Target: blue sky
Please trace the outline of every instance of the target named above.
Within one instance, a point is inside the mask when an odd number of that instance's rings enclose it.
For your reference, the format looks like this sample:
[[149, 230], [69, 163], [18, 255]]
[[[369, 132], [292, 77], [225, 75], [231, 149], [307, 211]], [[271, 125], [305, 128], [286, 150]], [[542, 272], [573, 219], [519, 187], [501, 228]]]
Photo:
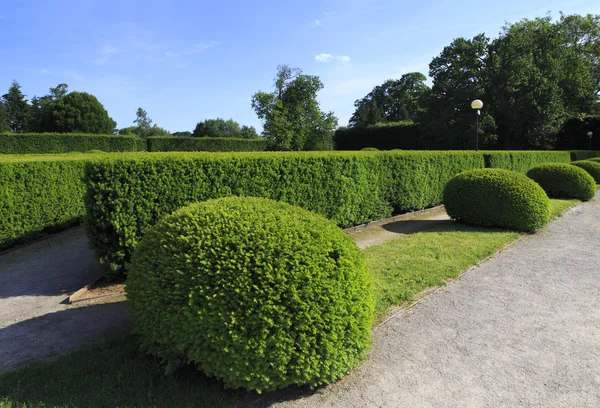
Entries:
[[50, 87], [66, 82], [70, 89], [95, 94], [121, 128], [132, 125], [137, 107], [143, 107], [158, 125], [173, 131], [192, 130], [197, 122], [209, 118], [221, 117], [260, 127], [260, 123], [250, 106], [251, 95], [259, 90], [270, 91], [278, 63], [301, 68], [308, 74], [319, 75], [325, 86], [319, 97], [323, 109], [334, 111], [344, 126], [352, 114], [354, 101], [388, 78], [398, 78], [404, 73], [414, 71], [427, 72], [428, 62], [457, 36], [470, 37], [481, 32], [494, 37], [505, 23], [562, 11], [568, 14], [600, 13], [600, 3], [596, 0], [549, 1], [545, 0], [461, 1], [326, 0], [283, 1], [103, 0], [2, 0], [0, 11], [0, 94], [5, 92], [15, 78], [28, 97], [45, 95]]

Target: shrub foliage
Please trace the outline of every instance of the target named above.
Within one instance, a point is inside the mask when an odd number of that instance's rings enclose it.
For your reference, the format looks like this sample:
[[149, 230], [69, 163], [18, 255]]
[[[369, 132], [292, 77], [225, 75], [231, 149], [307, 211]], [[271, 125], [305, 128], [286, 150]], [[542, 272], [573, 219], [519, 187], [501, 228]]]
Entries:
[[531, 168], [540, 164], [549, 163], [567, 163], [571, 161], [569, 152], [553, 151], [486, 151], [484, 155], [487, 168], [496, 168], [515, 171], [525, 173]]
[[564, 198], [575, 198], [583, 200], [589, 200], [595, 195], [596, 189], [596, 184], [591, 176], [584, 170], [569, 164], [555, 163], [541, 165], [534, 167], [527, 172], [527, 176], [539, 184], [546, 192], [549, 197]]
[[592, 176], [596, 183], [600, 184], [600, 163], [596, 161], [592, 160], [581, 160], [572, 162], [572, 165], [576, 166], [586, 171]]
[[478, 226], [495, 226], [525, 231], [533, 231], [542, 227], [549, 221], [550, 215], [549, 199], [541, 187], [525, 175], [511, 171], [499, 169], [478, 169], [463, 172], [449, 181], [444, 191], [444, 203], [448, 214], [455, 220]]
[[385, 152], [327, 152], [281, 153], [158, 153], [150, 155], [130, 155], [91, 163], [86, 170], [88, 191], [86, 195], [87, 217], [86, 227], [91, 244], [108, 270], [120, 273], [145, 231], [162, 217], [189, 203], [232, 195], [266, 197], [297, 205], [327, 217], [340, 226], [345, 227], [383, 218], [392, 215], [392, 207], [399, 211], [429, 207], [440, 203], [445, 182], [460, 171], [483, 166], [483, 156], [473, 152]]
[[265, 139], [226, 138], [216, 137], [151, 137], [147, 139], [148, 147], [148, 151], [153, 152], [186, 151], [230, 152], [239, 151], [265, 151], [267, 144]]
[[41, 133], [26, 134], [4, 133], [0, 135], [0, 153], [9, 154], [36, 154], [51, 153], [84, 152], [92, 150], [99, 150], [107, 152], [129, 152], [142, 151], [146, 150], [145, 141], [136, 136], [124, 136], [77, 134]]
[[17, 161], [16, 162], [0, 161], [0, 249], [35, 238], [44, 230], [61, 228], [79, 222], [86, 212], [83, 203], [85, 188], [83, 180], [85, 161], [72, 159], [67, 156], [60, 160]]
[[190, 205], [164, 218], [145, 235], [133, 256], [126, 290], [137, 333], [148, 351], [172, 364], [196, 363], [206, 374], [220, 378], [230, 387], [262, 391], [295, 384], [316, 386], [336, 380], [360, 363], [370, 342], [370, 327], [373, 316], [372, 281], [361, 253], [351, 239], [331, 221], [301, 208], [262, 198], [228, 197]]

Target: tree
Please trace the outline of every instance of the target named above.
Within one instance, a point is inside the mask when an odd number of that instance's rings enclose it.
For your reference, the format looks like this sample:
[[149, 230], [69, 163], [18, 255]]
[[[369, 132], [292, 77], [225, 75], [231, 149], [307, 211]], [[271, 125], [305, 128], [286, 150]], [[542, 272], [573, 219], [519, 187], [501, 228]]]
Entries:
[[241, 130], [239, 124], [231, 119], [227, 120], [220, 118], [208, 119], [202, 122], [199, 122], [194, 130], [193, 135], [195, 137], [216, 137], [237, 138], [241, 137]]
[[45, 96], [41, 97], [34, 96], [31, 100], [31, 104], [29, 110], [29, 117], [27, 125], [27, 131], [29, 132], [40, 133], [49, 131], [51, 119], [51, 108], [53, 103], [57, 100], [65, 96], [68, 92], [68, 84], [61, 83], [55, 87], [49, 89], [49, 94]]
[[190, 137], [192, 136], [192, 132], [188, 131], [177, 131], [179, 132], [175, 132], [171, 135], [178, 137]]
[[270, 93], [260, 91], [252, 96], [252, 106], [257, 114], [264, 124], [263, 134], [272, 147], [284, 150], [327, 150], [333, 148], [333, 132], [339, 122], [332, 112], [322, 112], [316, 99], [317, 93], [324, 88], [318, 76], [304, 75], [299, 68], [291, 68], [286, 65], [280, 65], [278, 70], [274, 85], [275, 91]]
[[591, 113], [597, 103], [600, 80], [597, 69], [600, 65], [600, 22], [599, 17], [562, 16], [559, 21], [553, 22], [550, 17], [523, 20], [517, 23], [505, 26], [498, 39], [494, 40], [490, 46], [490, 73], [489, 92], [502, 148], [552, 148], [556, 145], [558, 133], [567, 117]]
[[13, 80], [12, 84], [9, 89], [7, 94], [3, 95], [2, 100], [5, 110], [9, 117], [11, 131], [17, 133], [22, 133], [26, 128], [28, 117], [29, 105], [25, 97], [21, 91], [21, 87], [17, 81]]
[[150, 131], [152, 128], [152, 119], [150, 119], [146, 111], [139, 107], [136, 112], [136, 118], [133, 122], [137, 125], [137, 131], [134, 133], [142, 137], [146, 137], [149, 136]]
[[52, 104], [48, 131], [63, 133], [81, 133], [112, 134], [116, 124], [108, 115], [102, 104], [98, 101], [96, 97], [84, 92], [72, 92], [57, 100]]
[[245, 125], [241, 127], [240, 137], [242, 138], [251, 139], [255, 139], [260, 137], [256, 130], [253, 126], [247, 126]]
[[448, 46], [444, 48], [440, 55], [434, 58], [429, 66], [429, 74], [433, 79], [433, 85], [427, 101], [427, 110], [418, 118], [421, 125], [424, 144], [429, 148], [457, 149], [472, 148], [475, 144], [475, 114], [470, 106], [473, 99], [482, 99], [485, 103], [481, 118], [483, 135], [480, 140], [484, 141], [494, 136], [493, 118], [488, 116], [485, 80], [487, 49], [489, 39], [483, 34], [479, 34], [471, 39], [457, 38]]
[[367, 96], [355, 102], [356, 110], [350, 120], [350, 126], [366, 126], [384, 122], [413, 121], [417, 120], [417, 115], [425, 108], [426, 98], [430, 90], [426, 83], [426, 77], [421, 73], [415, 72], [405, 74], [398, 80], [389, 79], [379, 86], [376, 86]]
[[11, 130], [10, 121], [10, 117], [2, 101], [0, 101], [0, 133], [6, 132], [10, 132]]

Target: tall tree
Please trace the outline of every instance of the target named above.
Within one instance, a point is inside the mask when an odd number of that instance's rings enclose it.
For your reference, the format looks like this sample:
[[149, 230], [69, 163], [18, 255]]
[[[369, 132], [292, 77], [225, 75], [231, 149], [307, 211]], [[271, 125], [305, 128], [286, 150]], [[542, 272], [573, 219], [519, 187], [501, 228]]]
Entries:
[[457, 38], [448, 46], [444, 48], [440, 55], [434, 58], [429, 66], [429, 74], [433, 79], [433, 86], [429, 95], [426, 110], [419, 119], [425, 146], [429, 148], [471, 148], [475, 142], [475, 113], [471, 108], [471, 102], [475, 99], [482, 99], [485, 103], [482, 119], [482, 133], [487, 132], [482, 137], [482, 141], [493, 136], [494, 132], [493, 118], [489, 116], [487, 109], [486, 84], [486, 62], [489, 40], [484, 34], [480, 34], [471, 39]]
[[226, 120], [220, 118], [214, 119], [207, 119], [203, 122], [199, 122], [194, 130], [193, 135], [195, 137], [216, 137], [237, 138], [241, 137], [241, 132], [240, 125], [232, 119]]
[[25, 97], [21, 91], [21, 87], [15, 79], [11, 85], [7, 93], [3, 95], [2, 100], [3, 101], [5, 110], [9, 116], [11, 132], [22, 133], [26, 128], [28, 118], [29, 105]]
[[356, 110], [350, 120], [350, 126], [366, 126], [384, 122], [415, 121], [419, 113], [425, 108], [426, 98], [430, 90], [426, 83], [426, 76], [416, 71], [402, 75], [401, 79], [395, 80], [389, 79], [379, 86], [377, 86], [367, 95], [363, 98], [355, 102]]
[[323, 89], [323, 85], [318, 76], [305, 75], [299, 68], [291, 68], [286, 65], [280, 65], [275, 80], [274, 91], [269, 93], [260, 91], [252, 96], [252, 106], [264, 125], [263, 135], [273, 147], [285, 150], [327, 150], [333, 148], [333, 132], [339, 122], [332, 112], [322, 112], [316, 97], [318, 92]]
[[140, 107], [136, 112], [136, 118], [133, 122], [137, 125], [137, 134], [143, 137], [147, 137], [149, 133], [152, 128], [152, 123], [153, 123], [152, 119], [148, 116], [147, 112]]
[[251, 139], [255, 139], [260, 137], [256, 130], [253, 126], [247, 126], [245, 125], [241, 127], [240, 137], [242, 138]]
[[78, 133], [113, 134], [116, 123], [109, 117], [107, 112], [95, 96], [89, 94], [84, 92], [72, 92], [52, 103], [49, 126], [49, 131], [64, 133]]
[[0, 99], [0, 133], [6, 132], [10, 132], [11, 130], [10, 121], [10, 117], [5, 108], [4, 104]]
[[49, 94], [45, 96], [41, 97], [34, 96], [31, 100], [31, 104], [29, 110], [27, 129], [28, 132], [40, 133], [49, 131], [51, 119], [51, 109], [54, 102], [63, 97], [68, 93], [68, 84], [61, 83], [55, 87], [49, 89]]

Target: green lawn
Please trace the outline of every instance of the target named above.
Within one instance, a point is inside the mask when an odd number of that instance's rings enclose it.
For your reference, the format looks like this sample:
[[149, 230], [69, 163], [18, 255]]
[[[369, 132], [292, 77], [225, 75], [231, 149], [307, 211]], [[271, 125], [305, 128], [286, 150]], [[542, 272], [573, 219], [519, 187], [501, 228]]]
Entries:
[[[63, 407], [68, 408], [109, 407], [221, 407], [233, 402], [244, 394], [223, 389], [219, 382], [207, 378], [193, 369], [180, 372], [175, 376], [165, 376], [158, 362], [138, 351], [135, 338], [129, 335], [69, 354], [54, 362], [34, 362], [20, 369], [0, 376], [0, 408], [20, 408]], [[449, 222], [428, 230], [396, 239], [385, 244], [365, 249], [364, 254], [373, 274], [377, 302], [376, 311], [379, 320], [383, 317], [390, 306], [407, 303], [425, 289], [443, 284], [450, 278], [457, 277], [461, 272], [502, 248], [519, 237], [519, 233], [503, 230], [479, 228]], [[578, 201], [577, 200], [551, 200], [553, 219]]]
[[554, 219], [561, 216], [567, 209], [582, 201], [575, 199], [550, 199], [551, 219]]

